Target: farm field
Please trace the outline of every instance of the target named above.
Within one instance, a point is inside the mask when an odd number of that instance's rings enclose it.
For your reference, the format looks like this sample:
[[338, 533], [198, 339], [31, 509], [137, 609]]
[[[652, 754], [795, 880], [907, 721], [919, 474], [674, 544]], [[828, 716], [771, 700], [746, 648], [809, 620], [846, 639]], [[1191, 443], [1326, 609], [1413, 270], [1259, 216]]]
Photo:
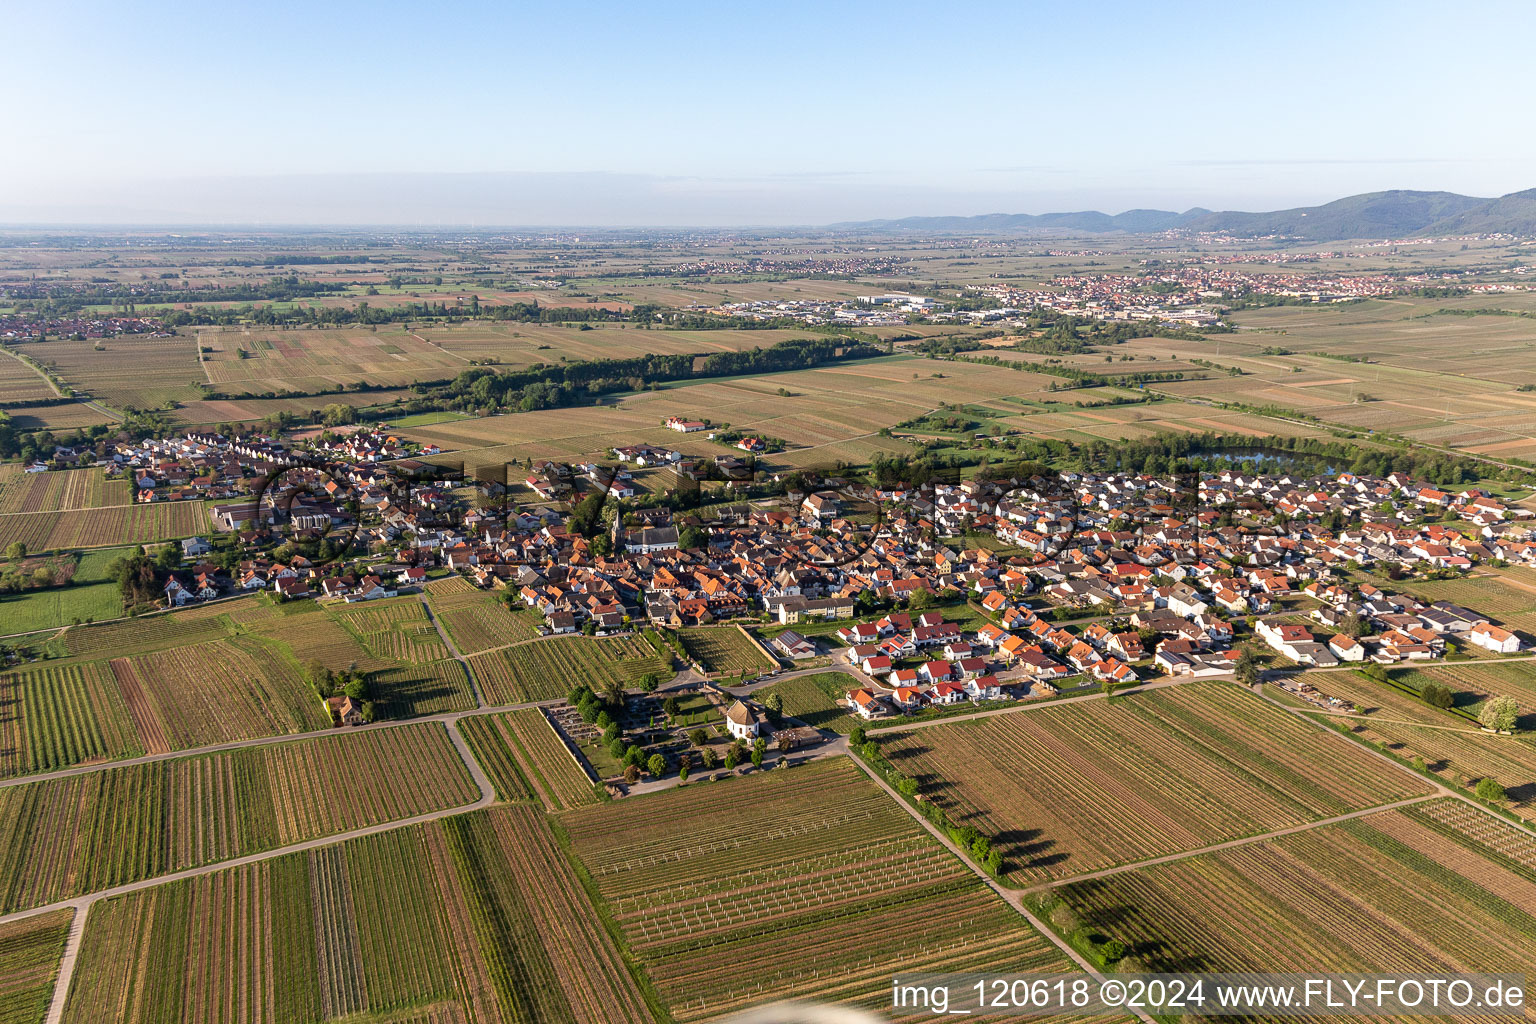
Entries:
[[[1412, 724], [1430, 725], [1441, 728], [1477, 731], [1477, 723], [1430, 706], [1415, 697], [1389, 686], [1381, 685], [1355, 672], [1334, 672], [1310, 680], [1324, 693], [1344, 701], [1344, 706], [1333, 708], [1337, 712], [1363, 715], [1369, 718]], [[1403, 685], [1416, 688], [1436, 679], [1428, 673], [1407, 670], [1392, 673], [1392, 678]]]
[[236, 637], [110, 660], [110, 667], [136, 726], [140, 740], [147, 753], [158, 753], [258, 737], [320, 730], [330, 725], [319, 698], [301, 676], [299, 666], [274, 645], [255, 637]]
[[1520, 728], [1529, 728], [1536, 723], [1536, 662], [1526, 661], [1459, 663], [1451, 662], [1418, 666], [1393, 675], [1396, 680], [1420, 690], [1428, 682], [1437, 682], [1448, 686], [1455, 696], [1455, 707], [1476, 714], [1485, 701], [1495, 696], [1505, 695], [1514, 696], [1521, 709]]
[[11, 403], [40, 401], [57, 397], [56, 393], [43, 376], [31, 367], [6, 351], [0, 351], [0, 409]]
[[41, 1024], [48, 1009], [74, 910], [66, 909], [0, 925], [0, 1022], [7, 1024]]
[[133, 499], [132, 481], [126, 478], [109, 479], [102, 470], [93, 468], [31, 473], [10, 472], [0, 476], [0, 514], [70, 511], [130, 504]]
[[96, 341], [55, 339], [43, 342], [16, 343], [16, 350], [53, 369], [64, 382], [113, 408], [160, 409], [170, 402], [192, 401], [203, 397], [198, 385], [206, 380], [198, 364], [196, 343], [190, 335], [159, 338], [124, 336]]
[[464, 733], [482, 764], [497, 766], [493, 778], [500, 798], [507, 801], [525, 800], [528, 789], [527, 780], [532, 780], [549, 811], [559, 811], [598, 802], [597, 779], [588, 766], [573, 753], [546, 714], [540, 708], [526, 708], [491, 716], [478, 716], [464, 720], [464, 724], [474, 723]]
[[875, 1009], [887, 996], [893, 962], [910, 971], [951, 969], [960, 956], [971, 970], [1070, 971], [1071, 963], [844, 757], [718, 783], [698, 784], [569, 813], [558, 819], [621, 930], [676, 1021], [714, 1019], [746, 1006], [814, 992], [817, 998]]
[[1536, 744], [1523, 736], [1497, 736], [1473, 730], [1434, 728], [1372, 718], [1365, 720], [1331, 719], [1359, 739], [1380, 745], [1391, 754], [1411, 763], [1416, 758], [1422, 758], [1426, 769], [1448, 786], [1472, 790], [1481, 778], [1491, 777], [1505, 787], [1509, 810], [1528, 820], [1536, 820]]
[[420, 600], [412, 595], [348, 605], [335, 603], [327, 609], [337, 620], [354, 632], [367, 649], [377, 658], [421, 664], [449, 659], [450, 654], [436, 629], [428, 619]]
[[654, 1019], [541, 816], [527, 808], [505, 807], [404, 828], [109, 898], [93, 906], [64, 1018], [68, 1024], [241, 1021], [281, 1024], [343, 1017], [392, 1024], [465, 1024], [467, 1020], [569, 1024], [643, 1024]]
[[20, 592], [15, 594], [0, 595], [0, 629], [6, 635], [61, 628], [72, 623], [113, 618], [122, 614], [124, 610], [119, 587], [116, 583], [103, 582]]
[[745, 636], [735, 626], [708, 626], [679, 629], [676, 635], [691, 659], [703, 666], [706, 672], [713, 675], [731, 676], [754, 675], [776, 668], [778, 661], [770, 659], [757, 643]]
[[114, 422], [113, 418], [82, 402], [71, 399], [62, 399], [54, 403], [6, 410], [15, 429], [26, 431], [45, 430], [56, 431], [70, 431]]
[[669, 655], [661, 654], [642, 636], [630, 636], [600, 639], [577, 636], [563, 636], [538, 639], [501, 650], [480, 654], [469, 659], [488, 704], [514, 704], [562, 697], [580, 682], [598, 691], [613, 680], [630, 686], [651, 672], [665, 680], [672, 675]]
[[85, 508], [62, 515], [54, 513], [15, 513], [0, 515], [0, 550], [19, 540], [29, 552], [152, 543], [209, 533], [209, 519], [202, 501], [168, 501], [157, 503]]
[[[422, 724], [124, 766], [0, 789], [0, 913], [23, 909], [191, 867], [421, 813], [472, 803], [479, 794], [442, 725]], [[361, 772], [390, 782], [387, 786], [338, 784]]]
[[1459, 802], [1444, 798], [1271, 840], [1059, 887], [1053, 891], [1088, 931], [1118, 938], [1146, 971], [1307, 971], [1325, 963], [1330, 971], [1371, 973], [1457, 971], [1528, 973], [1536, 964], [1536, 917], [1531, 916], [1536, 889], [1536, 840], [1494, 817]]
[[0, 674], [0, 777], [57, 770], [78, 764], [140, 756], [145, 752], [126, 703], [111, 672], [99, 662], [65, 667], [43, 666]]
[[1427, 793], [1429, 786], [1236, 687], [1219, 683], [1192, 683], [1115, 700], [1045, 707], [965, 722], [879, 734], [881, 749], [897, 769], [918, 780], [923, 794], [945, 810], [958, 825], [975, 825], [1002, 852], [1006, 880], [1020, 886], [1274, 830]]
[[796, 677], [774, 683], [756, 694], [757, 699], [761, 700], [771, 693], [779, 695], [783, 699], [784, 714], [799, 719], [816, 728], [827, 729], [846, 734], [858, 723], [857, 719], [836, 703], [848, 690], [856, 687], [855, 677], [843, 673], [828, 672]]
[[537, 635], [536, 629], [539, 619], [533, 611], [511, 611], [492, 595], [478, 589], [460, 577], [454, 576], [428, 586], [428, 602], [434, 614], [463, 655], [469, 655], [531, 639]]
[[395, 325], [372, 330], [365, 328], [266, 330], [256, 328], [198, 330], [197, 343], [203, 350], [201, 368], [213, 390], [228, 395], [321, 391], [361, 382], [377, 386], [406, 387], [416, 382], [451, 378], [467, 366], [469, 362]]
[[607, 451], [615, 437], [673, 447], [687, 454], [721, 454], [722, 447], [698, 435], [686, 438], [662, 426], [668, 416], [682, 413], [785, 439], [792, 450], [773, 458], [774, 463], [830, 465], [839, 459], [865, 462], [873, 451], [912, 452], [909, 442], [877, 435], [879, 430], [935, 409], [961, 391], [978, 400], [1041, 393], [1060, 378], [1026, 373], [1001, 373], [992, 367], [898, 355], [815, 369], [690, 383], [622, 397], [600, 408], [560, 409], [505, 415], [405, 430], [405, 436], [465, 454], [471, 463], [482, 464], [536, 457], [564, 459]]

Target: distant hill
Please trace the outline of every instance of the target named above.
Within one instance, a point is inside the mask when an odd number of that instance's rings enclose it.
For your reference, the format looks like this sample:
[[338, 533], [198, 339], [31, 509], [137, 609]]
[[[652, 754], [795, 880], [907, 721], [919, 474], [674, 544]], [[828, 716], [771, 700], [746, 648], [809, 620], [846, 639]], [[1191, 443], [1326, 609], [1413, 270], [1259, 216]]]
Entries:
[[1213, 211], [1197, 208], [1180, 213], [1154, 210], [1131, 210], [1114, 216], [1095, 211], [1043, 214], [993, 214], [970, 217], [920, 217], [833, 225], [841, 229], [993, 233], [1076, 232], [1103, 233], [1151, 233], [1176, 228], [1250, 236], [1283, 235], [1318, 241], [1354, 238], [1379, 238], [1424, 235], [1485, 233], [1536, 234], [1536, 188], [1490, 200], [1452, 193], [1394, 190], [1350, 196], [1324, 205], [1268, 212]]

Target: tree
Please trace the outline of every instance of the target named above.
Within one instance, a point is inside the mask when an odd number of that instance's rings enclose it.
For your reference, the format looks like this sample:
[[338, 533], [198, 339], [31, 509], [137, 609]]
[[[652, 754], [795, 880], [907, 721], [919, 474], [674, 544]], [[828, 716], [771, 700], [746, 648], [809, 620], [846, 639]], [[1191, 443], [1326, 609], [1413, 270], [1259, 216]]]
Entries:
[[691, 550], [705, 547], [708, 543], [708, 532], [702, 528], [697, 526], [687, 526], [679, 533], [679, 547], [684, 550]]
[[769, 692], [762, 700], [762, 704], [767, 710], [776, 715], [781, 715], [783, 712], [783, 699], [780, 693], [774, 692]]
[[25, 543], [17, 541], [10, 544], [6, 550], [6, 558], [11, 561], [18, 561], [22, 559], [26, 556], [27, 550]]
[[724, 759], [724, 767], [728, 770], [732, 770], [739, 764], [740, 758], [740, 754], [738, 748], [734, 746], [727, 749]]
[[1100, 953], [1104, 962], [1108, 964], [1121, 960], [1126, 954], [1127, 950], [1123, 943], [1116, 939], [1110, 939], [1100, 947]]
[[640, 771], [638, 767], [634, 765], [630, 765], [625, 768], [624, 774], [624, 778], [626, 782], [632, 785], [639, 781]]
[[1519, 710], [1517, 703], [1513, 697], [1505, 695], [1492, 698], [1484, 706], [1479, 716], [1481, 724], [1485, 728], [1501, 732], [1508, 732], [1514, 730]]
[[862, 725], [855, 725], [850, 731], [848, 739], [851, 748], [861, 748], [866, 740], [866, 731]]
[[760, 768], [763, 762], [766, 746], [766, 739], [759, 737], [754, 740], [751, 753], [751, 760], [754, 766]]
[[617, 722], [612, 722], [605, 727], [602, 738], [604, 743], [611, 744], [619, 738], [621, 734], [621, 729]]
[[1250, 646], [1245, 645], [1241, 650], [1234, 667], [1234, 672], [1237, 683], [1247, 686], [1255, 685], [1260, 681], [1262, 672], [1260, 663], [1257, 655]]
[[647, 763], [647, 770], [650, 775], [658, 778], [664, 774], [666, 770], [666, 759], [664, 755], [659, 752], [651, 755]]
[[706, 770], [712, 770], [718, 765], [718, 758], [713, 749], [708, 747], [704, 747], [701, 752], [701, 758], [703, 765]]
[[689, 733], [688, 737], [691, 743], [696, 747], [702, 748], [706, 746], [709, 740], [709, 736], [706, 730], [702, 728], [696, 728]]
[[681, 710], [681, 703], [678, 697], [674, 696], [669, 696], [663, 702], [663, 709], [670, 718], [676, 718], [679, 714]]
[[1478, 798], [1493, 802], [1499, 802], [1506, 799], [1506, 793], [1504, 787], [1492, 777], [1485, 777], [1476, 784], [1475, 792]]
[[610, 755], [617, 760], [622, 759], [626, 751], [626, 742], [620, 737], [610, 741], [608, 748]]
[[682, 766], [679, 770], [678, 777], [680, 783], [686, 783], [690, 773], [690, 769], [686, 766]]
[[1431, 682], [1424, 685], [1420, 691], [1420, 696], [1423, 701], [1431, 706], [1443, 709], [1450, 709], [1454, 703], [1454, 694], [1447, 685], [1437, 682]]
[[642, 749], [637, 745], [631, 744], [626, 750], [624, 756], [624, 762], [628, 765], [638, 766], [644, 759], [644, 754]]
[[1358, 613], [1350, 612], [1343, 617], [1338, 626], [1338, 631], [1344, 635], [1353, 638], [1359, 638], [1365, 631], [1364, 623]]

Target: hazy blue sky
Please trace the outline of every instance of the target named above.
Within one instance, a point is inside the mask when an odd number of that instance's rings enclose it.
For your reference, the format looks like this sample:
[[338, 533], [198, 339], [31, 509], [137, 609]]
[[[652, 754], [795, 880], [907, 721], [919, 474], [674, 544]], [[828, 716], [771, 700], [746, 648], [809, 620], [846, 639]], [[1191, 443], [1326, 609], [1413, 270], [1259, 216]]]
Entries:
[[1531, 58], [1536, 2], [1068, 3], [526, 3], [270, 2], [255, 4], [57, 0], [8, 6], [0, 220], [550, 224], [813, 223], [887, 216], [1129, 207], [1270, 209], [1396, 186], [1492, 195], [1536, 186], [1536, 61]]

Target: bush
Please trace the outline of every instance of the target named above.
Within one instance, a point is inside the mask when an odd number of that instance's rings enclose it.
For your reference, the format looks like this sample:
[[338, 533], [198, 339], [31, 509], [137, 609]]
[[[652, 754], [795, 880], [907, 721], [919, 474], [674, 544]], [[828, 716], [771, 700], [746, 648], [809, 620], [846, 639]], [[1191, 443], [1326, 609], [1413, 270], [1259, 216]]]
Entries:
[[1082, 925], [1081, 918], [1071, 907], [1064, 903], [1059, 905], [1051, 911], [1049, 919], [1051, 924], [1063, 933], [1070, 934], [1078, 930]]
[[1117, 939], [1110, 939], [1101, 946], [1099, 952], [1105, 965], [1120, 961], [1126, 954], [1126, 946]]
[[1420, 698], [1426, 703], [1437, 708], [1448, 709], [1454, 705], [1454, 695], [1450, 688], [1444, 684], [1436, 682], [1432, 682], [1423, 686], [1420, 691]]

